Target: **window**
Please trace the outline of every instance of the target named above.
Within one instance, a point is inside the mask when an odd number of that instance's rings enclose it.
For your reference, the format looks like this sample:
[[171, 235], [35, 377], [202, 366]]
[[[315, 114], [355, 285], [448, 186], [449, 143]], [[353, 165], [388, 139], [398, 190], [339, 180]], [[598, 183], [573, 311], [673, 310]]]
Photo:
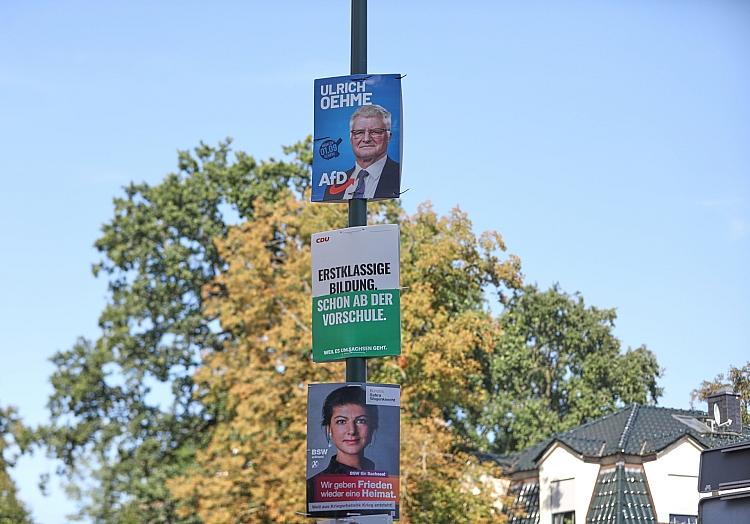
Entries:
[[694, 515], [670, 514], [669, 520], [669, 524], [698, 524], [698, 517]]
[[553, 514], [552, 524], [575, 524], [575, 511], [568, 511], [570, 512], [559, 513]]

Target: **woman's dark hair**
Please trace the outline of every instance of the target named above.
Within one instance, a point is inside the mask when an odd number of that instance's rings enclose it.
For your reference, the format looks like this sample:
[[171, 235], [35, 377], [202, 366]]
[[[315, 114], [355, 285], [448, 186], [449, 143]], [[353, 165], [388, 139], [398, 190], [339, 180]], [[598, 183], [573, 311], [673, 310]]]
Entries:
[[331, 392], [325, 399], [322, 410], [322, 420], [321, 425], [324, 427], [330, 424], [334, 407], [350, 404], [362, 406], [366, 411], [368, 420], [368, 424], [372, 431], [377, 430], [379, 421], [378, 414], [378, 410], [376, 406], [366, 404], [365, 391], [361, 386], [344, 386]]

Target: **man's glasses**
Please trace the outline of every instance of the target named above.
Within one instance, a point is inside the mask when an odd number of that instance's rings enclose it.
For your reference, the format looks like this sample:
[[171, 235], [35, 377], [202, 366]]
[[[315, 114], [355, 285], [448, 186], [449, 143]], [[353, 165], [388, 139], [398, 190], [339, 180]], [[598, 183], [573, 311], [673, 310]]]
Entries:
[[359, 139], [364, 137], [367, 132], [373, 138], [382, 138], [390, 130], [383, 128], [375, 128], [373, 129], [358, 129], [350, 131], [352, 137]]

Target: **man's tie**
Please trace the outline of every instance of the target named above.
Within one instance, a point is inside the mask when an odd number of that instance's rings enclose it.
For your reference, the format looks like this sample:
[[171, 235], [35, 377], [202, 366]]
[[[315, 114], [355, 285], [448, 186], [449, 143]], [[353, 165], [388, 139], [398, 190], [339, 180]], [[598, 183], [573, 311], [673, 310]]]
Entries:
[[351, 198], [360, 199], [364, 198], [365, 186], [365, 178], [370, 174], [365, 170], [361, 170], [358, 174], [358, 180], [357, 185], [353, 194]]

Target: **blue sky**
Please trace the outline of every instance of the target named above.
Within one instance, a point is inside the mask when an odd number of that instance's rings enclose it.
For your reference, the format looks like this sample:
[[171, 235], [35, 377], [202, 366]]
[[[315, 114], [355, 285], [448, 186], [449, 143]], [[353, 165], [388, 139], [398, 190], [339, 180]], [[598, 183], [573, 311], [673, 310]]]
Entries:
[[[457, 205], [469, 213], [477, 231], [494, 228], [503, 234], [510, 251], [521, 257], [526, 281], [581, 292], [590, 305], [618, 308], [617, 334], [626, 346], [648, 345], [665, 369], [663, 406], [688, 407], [690, 391], [703, 380], [750, 359], [750, 67], [750, 4], [738, 0], [514, 2], [404, 2], [378, 0], [369, 5], [369, 72], [404, 74], [404, 206], [411, 211], [428, 199], [441, 214]], [[2, 157], [0, 295], [0, 404], [15, 404], [29, 423], [44, 422], [51, 354], [72, 345], [77, 336], [97, 337], [96, 319], [105, 301], [105, 283], [92, 278], [89, 266], [98, 259], [92, 245], [112, 211], [111, 201], [130, 180], [156, 183], [176, 166], [176, 151], [233, 136], [235, 146], [260, 158], [281, 155], [281, 147], [312, 133], [313, 79], [349, 73], [349, 1], [314, 2], [125, 2], [5, 2], [0, 5], [0, 142]], [[71, 506], [53, 480], [51, 497], [43, 498], [35, 488], [38, 472], [53, 472], [55, 464], [40, 457], [23, 460], [14, 474], [39, 523], [60, 523]]]

